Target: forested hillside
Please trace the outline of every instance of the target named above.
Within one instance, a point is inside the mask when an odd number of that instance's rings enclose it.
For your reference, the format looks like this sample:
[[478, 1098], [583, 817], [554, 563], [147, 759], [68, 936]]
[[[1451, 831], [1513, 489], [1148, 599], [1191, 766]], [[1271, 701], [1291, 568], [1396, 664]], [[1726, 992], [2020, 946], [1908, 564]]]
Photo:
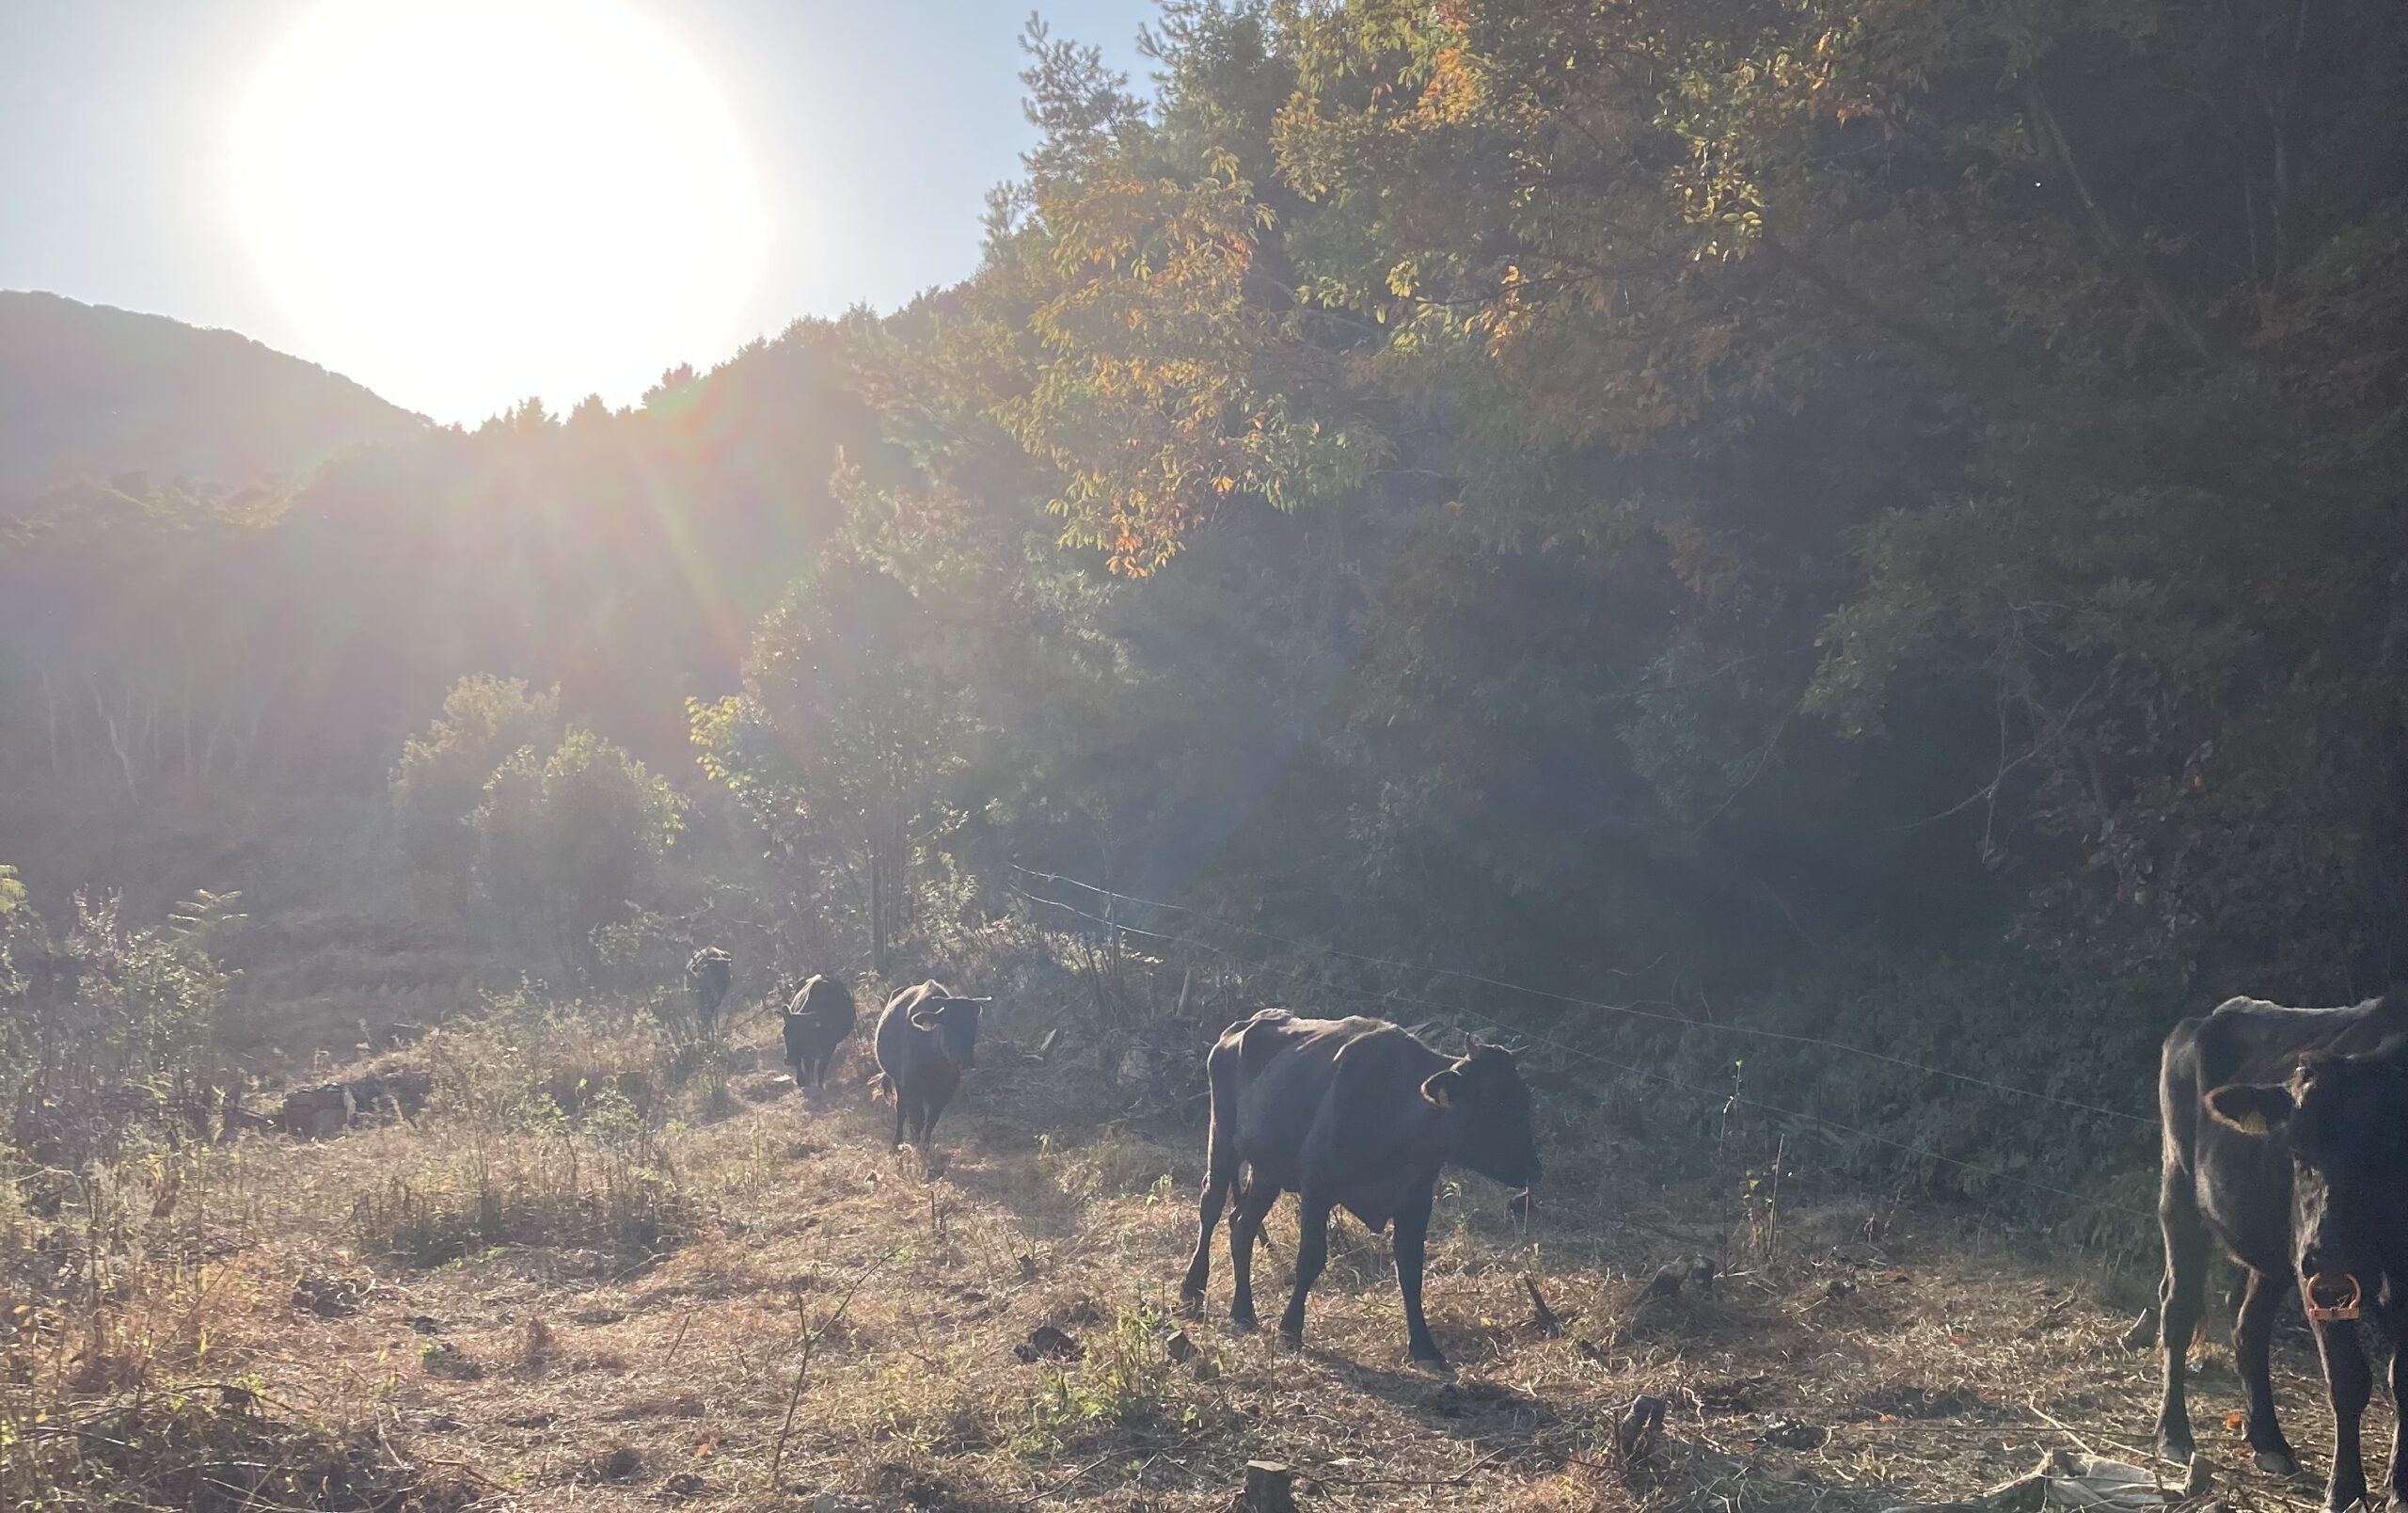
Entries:
[[355, 383], [230, 332], [197, 329], [163, 317], [87, 305], [44, 293], [0, 292], [0, 511], [28, 494], [78, 478], [107, 479], [135, 474], [216, 491], [270, 475], [302, 475], [349, 445], [409, 440], [428, 428], [425, 422]]
[[[1028, 91], [1044, 141], [997, 199], [977, 274], [892, 316], [802, 325], [705, 374], [674, 374], [633, 410], [524, 408], [470, 433], [390, 434], [297, 481], [218, 491], [166, 483], [289, 470], [293, 451], [180, 452], [131, 483], [59, 486], [8, 522], [0, 573], [0, 852], [54, 917], [70, 889], [120, 886], [152, 918], [196, 888], [245, 891], [261, 932], [283, 910], [334, 911], [415, 964], [377, 969], [387, 991], [446, 949], [561, 979], [602, 974], [630, 932], [674, 943], [747, 931], [759, 975], [844, 959], [909, 974], [1004, 920], [1170, 963], [1245, 978], [1250, 996], [1493, 1023], [1727, 1084], [1735, 1051], [1666, 1018], [1819, 1033], [2144, 1113], [2152, 1046], [2173, 1018], [2233, 989], [2330, 1002], [2390, 983], [2408, 942], [2402, 365], [2408, 336], [2408, 23], [2392, 0], [2289, 4], [1462, 0], [1240, 5], [1172, 0], [1151, 40], [1160, 87], [1137, 93], [1080, 47], [1034, 33]], [[464, 756], [435, 835], [625, 747], [624, 812], [657, 859], [535, 928], [491, 906], [506, 849], [410, 850], [406, 738]], [[2132, 1134], [1791, 1056], [1746, 1067], [1771, 1099], [2046, 1174], [2144, 1162]], [[428, 724], [467, 675], [517, 678], [472, 739]], [[1965, 1175], [1869, 1145], [1850, 1159], [1948, 1189]], [[505, 739], [559, 687], [517, 779]], [[1189, 913], [1038, 881], [1050, 872]], [[235, 987], [272, 1014], [272, 972]]]

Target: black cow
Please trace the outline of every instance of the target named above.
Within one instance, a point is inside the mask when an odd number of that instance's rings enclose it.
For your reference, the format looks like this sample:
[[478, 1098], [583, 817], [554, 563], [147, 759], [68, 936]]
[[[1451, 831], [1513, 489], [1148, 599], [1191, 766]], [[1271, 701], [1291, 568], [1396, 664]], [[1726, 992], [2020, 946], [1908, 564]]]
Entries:
[[896, 1106], [895, 1131], [892, 1148], [900, 1149], [908, 1127], [913, 1143], [926, 1152], [934, 1124], [958, 1091], [963, 1074], [973, 1068], [983, 999], [961, 998], [933, 979], [897, 993], [882, 1011], [873, 1038], [879, 1071], [872, 1085], [881, 1095], [892, 1096]]
[[801, 984], [784, 1013], [782, 1027], [785, 1056], [798, 1088], [824, 1088], [829, 1068], [841, 1045], [852, 1033], [858, 1022], [857, 1003], [848, 988], [835, 979], [814, 974]]
[[1283, 1011], [1266, 1011], [1224, 1031], [1210, 1053], [1211, 1134], [1196, 1247], [1180, 1291], [1189, 1308], [1200, 1307], [1208, 1282], [1212, 1234], [1244, 1166], [1248, 1171], [1230, 1214], [1229, 1249], [1235, 1289], [1230, 1316], [1243, 1329], [1256, 1326], [1249, 1268], [1254, 1244], [1268, 1210], [1284, 1190], [1298, 1192], [1303, 1222], [1293, 1289], [1279, 1328], [1291, 1345], [1301, 1345], [1307, 1297], [1325, 1263], [1328, 1219], [1333, 1207], [1345, 1206], [1375, 1233], [1394, 1223], [1393, 1250], [1413, 1360], [1443, 1369], [1446, 1361], [1429, 1333], [1421, 1299], [1425, 1243], [1438, 1171], [1451, 1161], [1513, 1187], [1528, 1187], [1542, 1171], [1531, 1131], [1529, 1097], [1509, 1050], [1486, 1044], [1450, 1059], [1389, 1023], [1374, 1019], [1305, 1020]]
[[717, 1013], [730, 988], [732, 979], [732, 955], [722, 948], [707, 947], [696, 951], [689, 961], [686, 970], [693, 998], [697, 1025], [706, 1031], [715, 1024]]
[[[2304, 1288], [2324, 1370], [2337, 1432], [2327, 1505], [2343, 1509], [2366, 1494], [2359, 1421], [2371, 1391], [2371, 1375], [2353, 1321], [2364, 1314], [2392, 1348], [2391, 1381], [2396, 1398], [2408, 1389], [2408, 1357], [2399, 1352], [2408, 1266], [2408, 991], [2341, 1010], [2289, 1009], [2249, 998], [2231, 998], [2204, 1019], [2186, 1020], [2167, 1036], [2162, 1060], [2162, 1181], [2159, 1207], [2166, 1255], [2159, 1327], [2165, 1376], [2157, 1433], [2161, 1454], [2184, 1462], [2194, 1454], [2184, 1391], [2184, 1361], [2197, 1327], [2212, 1240], [2248, 1268], [2233, 1344], [2244, 1393], [2246, 1436], [2261, 1470], [2296, 1474], [2298, 1458], [2275, 1422], [2268, 1351], [2275, 1313], [2295, 1284]], [[2408, 1509], [2408, 1444], [2395, 1441], [2389, 1507]]]

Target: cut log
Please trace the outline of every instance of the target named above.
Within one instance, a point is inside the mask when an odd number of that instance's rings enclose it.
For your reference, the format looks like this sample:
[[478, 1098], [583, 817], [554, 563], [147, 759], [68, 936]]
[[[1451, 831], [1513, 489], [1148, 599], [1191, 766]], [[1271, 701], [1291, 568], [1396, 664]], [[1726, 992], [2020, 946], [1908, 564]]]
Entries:
[[1246, 1465], [1244, 1487], [1231, 1513], [1298, 1513], [1292, 1489], [1292, 1473], [1287, 1465], [1267, 1461], [1251, 1461]]
[[1643, 1394], [1636, 1398], [1616, 1427], [1616, 1449], [1624, 1466], [1627, 1468], [1645, 1458], [1659, 1439], [1667, 1405], [1662, 1397]]

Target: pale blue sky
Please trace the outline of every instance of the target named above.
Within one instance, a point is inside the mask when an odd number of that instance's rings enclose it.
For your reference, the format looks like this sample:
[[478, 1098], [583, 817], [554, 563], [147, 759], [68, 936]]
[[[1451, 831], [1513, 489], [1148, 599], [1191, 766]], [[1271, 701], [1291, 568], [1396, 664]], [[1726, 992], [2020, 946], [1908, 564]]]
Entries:
[[[311, 349], [311, 334], [280, 307], [226, 220], [221, 167], [230, 114], [268, 50], [307, 7], [307, 0], [0, 0], [0, 288], [39, 290], [234, 330], [332, 367], [441, 421], [464, 421], [557, 380], [516, 389], [499, 372], [441, 391]], [[1023, 0], [633, 0], [679, 40], [720, 86], [761, 183], [769, 242], [764, 271], [730, 342], [861, 303], [886, 310], [974, 269], [986, 190], [1013, 172], [1033, 134], [1021, 114], [1017, 38], [1028, 11]], [[1133, 37], [1154, 10], [1150, 0], [1053, 0], [1041, 8], [1056, 35], [1094, 42], [1142, 82]], [[624, 379], [596, 383], [614, 403], [632, 399]], [[495, 144], [539, 157], [561, 143]], [[702, 367], [726, 354], [703, 350], [688, 358]]]

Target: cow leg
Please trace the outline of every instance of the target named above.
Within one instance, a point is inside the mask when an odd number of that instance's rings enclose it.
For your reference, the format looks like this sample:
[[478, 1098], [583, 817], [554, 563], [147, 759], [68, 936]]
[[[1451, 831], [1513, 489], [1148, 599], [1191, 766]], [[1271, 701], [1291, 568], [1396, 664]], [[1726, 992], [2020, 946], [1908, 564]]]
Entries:
[[1294, 1284], [1280, 1324], [1281, 1336], [1291, 1346], [1301, 1346], [1307, 1294], [1324, 1267], [1327, 1250], [1327, 1234], [1332, 1204], [1309, 1198], [1300, 1192], [1301, 1225]]
[[2270, 1346], [2277, 1312], [2293, 1286], [2288, 1274], [2270, 1274], [2249, 1268], [2246, 1275], [2234, 1334], [2235, 1360], [2244, 1391], [2246, 1432], [2258, 1468], [2272, 1474], [2289, 1477], [2299, 1473], [2298, 1457], [2280, 1431], [2270, 1377]]
[[2188, 1172], [2169, 1167], [2162, 1183], [2159, 1210], [2165, 1254], [2165, 1271], [2161, 1289], [2160, 1335], [2163, 1372], [2161, 1408], [2156, 1432], [2158, 1453], [2167, 1459], [2186, 1466], [2196, 1453], [2189, 1421], [2185, 1385], [2186, 1360], [2200, 1321], [2210, 1246], [2197, 1211], [2195, 1195]]
[[2387, 1513], [2408, 1513], [2408, 1411], [2400, 1411], [2400, 1405], [2408, 1402], [2408, 1334], [2400, 1333], [2400, 1321], [2395, 1317], [2386, 1320], [2393, 1331], [2389, 1370], [2389, 1383], [2396, 1412], [2394, 1441], [2389, 1472], [2389, 1494]]
[[2346, 1321], [2314, 1326], [2334, 1417], [2334, 1449], [2326, 1502], [2326, 1508], [2341, 1513], [2367, 1496], [2361, 1431], [2363, 1413], [2372, 1394], [2372, 1373], [2362, 1347], [2355, 1324]]
[[909, 1105], [898, 1083], [891, 1090], [895, 1103], [895, 1116], [894, 1136], [891, 1150], [899, 1152], [906, 1133], [906, 1121]]
[[1228, 1239], [1234, 1289], [1230, 1317], [1239, 1329], [1251, 1331], [1258, 1324], [1251, 1285], [1252, 1254], [1265, 1217], [1281, 1191], [1277, 1185], [1262, 1181], [1258, 1169], [1242, 1190], [1228, 1224]]
[[1215, 1228], [1228, 1205], [1228, 1197], [1235, 1171], [1223, 1171], [1216, 1162], [1206, 1177], [1198, 1208], [1196, 1238], [1180, 1291], [1182, 1305], [1190, 1313], [1199, 1312], [1209, 1283], [1210, 1248]]
[[1430, 1335], [1423, 1310], [1422, 1292], [1427, 1234], [1434, 1199], [1431, 1187], [1421, 1187], [1407, 1195], [1394, 1218], [1393, 1252], [1408, 1329], [1410, 1359], [1439, 1370], [1447, 1369], [1447, 1362]]

